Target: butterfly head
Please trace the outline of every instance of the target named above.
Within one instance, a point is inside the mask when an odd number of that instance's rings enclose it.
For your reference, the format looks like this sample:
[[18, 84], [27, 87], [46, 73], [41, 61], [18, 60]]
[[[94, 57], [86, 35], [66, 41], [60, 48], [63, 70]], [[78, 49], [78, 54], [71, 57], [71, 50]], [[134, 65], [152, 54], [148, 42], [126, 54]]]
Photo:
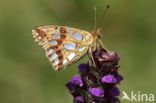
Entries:
[[95, 39], [101, 38], [100, 37], [102, 33], [102, 28], [99, 28], [94, 31], [92, 33]]

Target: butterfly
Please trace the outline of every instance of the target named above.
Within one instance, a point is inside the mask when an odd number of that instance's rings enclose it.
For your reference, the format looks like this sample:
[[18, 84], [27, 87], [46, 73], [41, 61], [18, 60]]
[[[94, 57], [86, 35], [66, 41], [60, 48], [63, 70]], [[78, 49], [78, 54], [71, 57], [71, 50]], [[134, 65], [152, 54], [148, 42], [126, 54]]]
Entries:
[[[48, 25], [50, 26], [45, 26], [35, 27], [32, 31], [32, 35], [35, 41], [36, 42], [41, 46], [43, 47], [46, 52], [46, 55], [56, 71], [58, 71], [76, 62], [81, 58], [88, 52], [94, 51], [91, 49], [95, 48], [96, 42], [97, 38], [98, 40], [98, 35], [102, 34], [99, 28], [97, 31], [90, 33], [86, 31], [78, 29], [68, 27], [64, 26], [58, 26]], [[94, 36], [91, 35], [94, 34]]]
[[[93, 59], [92, 53], [99, 45], [103, 47], [104, 47], [100, 39], [100, 35], [102, 34], [102, 28], [96, 29], [91, 33], [87, 32], [88, 31], [73, 28], [64, 26], [59, 26], [49, 25], [47, 26], [41, 26], [33, 28], [32, 33], [35, 43], [36, 41], [45, 51], [47, 56], [53, 67], [56, 71], [62, 70], [62, 69], [67, 67], [76, 62], [80, 59], [86, 54], [89, 54], [91, 58], [92, 61]], [[93, 63], [95, 66], [94, 60]]]

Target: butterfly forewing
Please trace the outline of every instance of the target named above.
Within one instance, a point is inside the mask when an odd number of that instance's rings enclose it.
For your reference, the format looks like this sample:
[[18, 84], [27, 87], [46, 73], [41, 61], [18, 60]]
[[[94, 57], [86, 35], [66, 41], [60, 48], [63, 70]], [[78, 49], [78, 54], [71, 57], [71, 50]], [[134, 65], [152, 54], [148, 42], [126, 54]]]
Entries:
[[44, 48], [46, 52], [46, 56], [50, 59], [49, 60], [52, 64], [55, 70], [61, 70], [61, 69], [66, 67], [77, 61], [84, 55], [85, 55], [88, 49], [92, 43], [93, 42], [93, 38], [91, 34], [88, 32], [81, 30], [68, 27], [62, 26], [41, 26], [33, 29], [32, 34], [35, 41]]

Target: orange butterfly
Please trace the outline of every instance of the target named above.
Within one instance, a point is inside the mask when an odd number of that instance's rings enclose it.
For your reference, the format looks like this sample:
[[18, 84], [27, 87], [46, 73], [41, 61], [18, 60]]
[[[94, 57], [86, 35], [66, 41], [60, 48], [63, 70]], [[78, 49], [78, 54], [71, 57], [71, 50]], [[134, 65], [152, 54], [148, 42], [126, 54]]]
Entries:
[[[36, 42], [45, 49], [46, 53], [46, 55], [56, 71], [58, 71], [74, 63], [84, 56], [88, 52], [92, 59], [93, 61], [92, 51], [96, 50], [96, 47], [99, 45], [103, 45], [99, 37], [101, 36], [102, 30], [100, 29], [96, 29], [91, 33], [90, 33], [86, 31], [68, 27], [64, 26], [58, 26], [48, 25], [50, 26], [45, 26], [35, 27], [32, 31], [32, 35], [35, 41]], [[94, 61], [93, 62], [94, 64]]]

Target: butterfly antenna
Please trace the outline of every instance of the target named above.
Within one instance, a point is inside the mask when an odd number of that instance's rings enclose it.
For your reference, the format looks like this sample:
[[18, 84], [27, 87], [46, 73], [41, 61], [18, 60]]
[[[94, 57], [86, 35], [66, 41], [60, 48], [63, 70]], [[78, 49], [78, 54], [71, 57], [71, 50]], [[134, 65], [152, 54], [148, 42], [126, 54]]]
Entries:
[[109, 7], [110, 7], [110, 5], [106, 5], [106, 7], [100, 19], [98, 25], [99, 23], [99, 27], [101, 27], [105, 16], [107, 12]]
[[97, 29], [96, 24], [97, 26], [96, 21], [96, 6], [94, 6], [94, 29], [96, 30]]

